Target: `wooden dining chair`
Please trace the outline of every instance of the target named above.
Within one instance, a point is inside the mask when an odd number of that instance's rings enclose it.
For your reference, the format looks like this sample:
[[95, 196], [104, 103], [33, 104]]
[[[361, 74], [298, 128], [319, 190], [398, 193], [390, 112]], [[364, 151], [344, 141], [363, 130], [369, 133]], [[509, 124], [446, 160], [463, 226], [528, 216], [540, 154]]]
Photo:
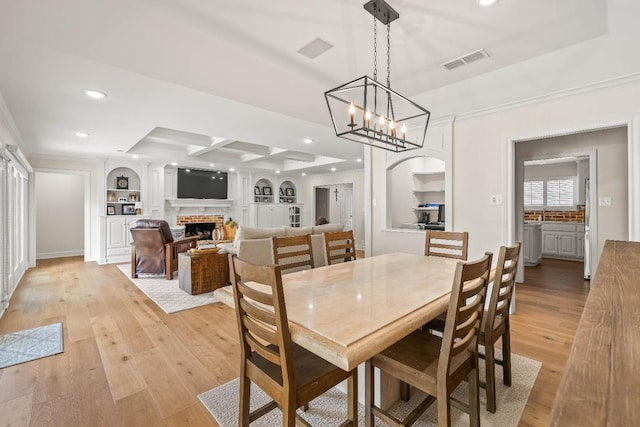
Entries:
[[434, 230], [427, 230], [426, 233], [425, 250], [424, 254], [427, 256], [435, 256], [451, 258], [466, 261], [468, 253], [468, 232], [453, 232]]
[[[241, 348], [239, 426], [245, 426], [277, 407], [282, 410], [282, 426], [294, 426], [296, 422], [296, 409], [304, 406], [344, 380], [348, 380], [348, 419], [344, 425], [357, 426], [357, 369], [347, 372], [335, 366], [291, 341], [284, 298], [280, 265], [262, 266], [248, 263], [232, 255], [230, 260], [232, 284]], [[273, 400], [250, 413], [250, 386], [251, 382], [257, 385]]]
[[274, 259], [274, 263], [282, 266], [282, 274], [312, 268], [314, 268], [312, 245], [311, 237], [310, 233], [305, 235], [285, 237], [272, 237], [272, 244]]
[[[519, 241], [513, 246], [501, 246], [499, 253], [488, 306], [484, 313], [483, 322], [478, 341], [485, 349], [484, 357], [486, 361], [486, 376], [487, 410], [492, 413], [496, 413], [495, 364], [501, 365], [503, 370], [503, 383], [511, 387], [511, 357], [510, 334], [510, 315], [509, 311], [514, 289], [516, 272], [521, 246]], [[494, 343], [502, 337], [502, 360], [495, 358]]]
[[334, 264], [338, 262], [348, 262], [356, 259], [355, 244], [352, 230], [347, 231], [337, 232], [324, 232], [323, 234], [325, 245], [325, 252], [327, 264], [328, 265]]
[[[485, 294], [490, 274], [492, 254], [487, 252], [481, 259], [471, 262], [459, 262], [456, 267], [444, 333], [442, 337], [431, 334], [424, 330], [417, 330], [367, 361], [365, 367], [365, 425], [369, 427], [374, 426], [374, 415], [391, 425], [411, 425], [437, 399], [438, 417], [438, 426], [449, 426], [451, 422], [450, 409], [452, 401], [470, 415], [470, 425], [479, 427], [478, 341], [478, 336], [482, 319]], [[402, 420], [397, 419], [388, 412], [376, 406], [373, 400], [375, 389], [373, 376], [374, 367], [426, 393], [428, 397], [413, 411]], [[469, 383], [469, 396], [467, 404], [456, 400], [450, 395], [465, 378]]]

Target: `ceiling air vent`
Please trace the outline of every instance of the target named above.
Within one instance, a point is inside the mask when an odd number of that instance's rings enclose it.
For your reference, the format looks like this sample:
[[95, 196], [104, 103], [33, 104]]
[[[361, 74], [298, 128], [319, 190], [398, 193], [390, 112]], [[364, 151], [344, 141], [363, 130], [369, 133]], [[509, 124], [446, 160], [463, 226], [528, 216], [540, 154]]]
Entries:
[[311, 59], [314, 59], [320, 55], [333, 47], [333, 45], [319, 38], [317, 38], [312, 41], [298, 50], [297, 52]]
[[473, 52], [467, 54], [460, 57], [447, 62], [441, 65], [446, 69], [451, 70], [459, 67], [484, 58], [488, 58], [489, 56], [484, 49], [480, 49]]

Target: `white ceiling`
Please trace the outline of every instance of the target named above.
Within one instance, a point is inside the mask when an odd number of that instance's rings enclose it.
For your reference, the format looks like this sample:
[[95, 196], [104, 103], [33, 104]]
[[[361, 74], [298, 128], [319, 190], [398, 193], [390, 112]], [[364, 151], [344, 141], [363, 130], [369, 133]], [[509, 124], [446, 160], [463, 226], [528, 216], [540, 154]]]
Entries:
[[[373, 71], [373, 17], [363, 9], [364, 0], [289, 0], [267, 1], [245, 0], [65, 0], [0, 0], [0, 92], [20, 133], [26, 155], [82, 158], [139, 156], [142, 161], [177, 161], [180, 165], [225, 168], [323, 172], [334, 166], [339, 170], [359, 167], [362, 145], [334, 137], [323, 94], [327, 90]], [[479, 7], [476, 0], [389, 0], [401, 17], [391, 24], [391, 81], [394, 89], [406, 96], [413, 96], [603, 35], [607, 32], [607, 0], [500, 0], [492, 7]], [[490, 57], [448, 72], [440, 65], [483, 47]], [[312, 60], [296, 52], [317, 37], [335, 46]], [[378, 74], [386, 80], [385, 28], [379, 24]], [[81, 90], [90, 88], [108, 93], [107, 98], [96, 101], [85, 96]], [[81, 140], [74, 132], [87, 131], [90, 136]], [[304, 138], [313, 138], [312, 144], [303, 143]]]

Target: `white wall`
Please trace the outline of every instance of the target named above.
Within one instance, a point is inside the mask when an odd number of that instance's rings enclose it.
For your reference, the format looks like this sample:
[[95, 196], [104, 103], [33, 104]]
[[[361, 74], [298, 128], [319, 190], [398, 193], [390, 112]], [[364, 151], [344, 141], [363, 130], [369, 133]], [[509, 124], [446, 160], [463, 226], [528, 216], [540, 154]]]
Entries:
[[[302, 197], [301, 202], [304, 203], [303, 226], [309, 226], [315, 224], [314, 195], [313, 188], [317, 186], [329, 186], [339, 184], [353, 183], [353, 227], [355, 243], [357, 247], [364, 247], [364, 173], [362, 169], [340, 172], [336, 172], [324, 174], [317, 174], [301, 177], [300, 185]], [[335, 199], [335, 195], [331, 192], [329, 197]]]
[[[542, 178], [577, 177], [577, 162], [542, 165], [533, 165], [525, 166], [524, 171], [525, 179]], [[521, 148], [519, 144], [517, 148]]]
[[35, 176], [36, 259], [83, 255], [84, 251], [84, 176], [76, 174], [40, 172], [36, 171]]

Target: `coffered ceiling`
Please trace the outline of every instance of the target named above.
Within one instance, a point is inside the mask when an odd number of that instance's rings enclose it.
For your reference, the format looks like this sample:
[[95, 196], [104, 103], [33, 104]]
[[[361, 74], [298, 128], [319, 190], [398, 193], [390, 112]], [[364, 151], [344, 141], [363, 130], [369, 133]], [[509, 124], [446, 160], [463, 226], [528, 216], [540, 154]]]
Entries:
[[[27, 155], [72, 158], [137, 157], [143, 161], [175, 162], [187, 166], [226, 168], [318, 172], [357, 168], [363, 152], [362, 145], [334, 137], [323, 95], [324, 91], [373, 71], [373, 19], [363, 8], [363, 0], [212, 1], [208, 0], [47, 0], [0, 0], [0, 91]], [[500, 0], [492, 7], [480, 7], [475, 0], [389, 0], [401, 17], [391, 25], [391, 82], [395, 90], [410, 97], [600, 36], [607, 32], [607, 2], [603, 0]], [[449, 71], [441, 65], [463, 57], [482, 48], [488, 56]], [[329, 49], [312, 59], [297, 51], [319, 38]], [[384, 27], [379, 26], [379, 73], [386, 81]], [[95, 89], [108, 94], [102, 101], [88, 98], [81, 90]], [[84, 139], [75, 135], [79, 130], [90, 134]], [[437, 118], [437, 106], [424, 105], [431, 110]]]

